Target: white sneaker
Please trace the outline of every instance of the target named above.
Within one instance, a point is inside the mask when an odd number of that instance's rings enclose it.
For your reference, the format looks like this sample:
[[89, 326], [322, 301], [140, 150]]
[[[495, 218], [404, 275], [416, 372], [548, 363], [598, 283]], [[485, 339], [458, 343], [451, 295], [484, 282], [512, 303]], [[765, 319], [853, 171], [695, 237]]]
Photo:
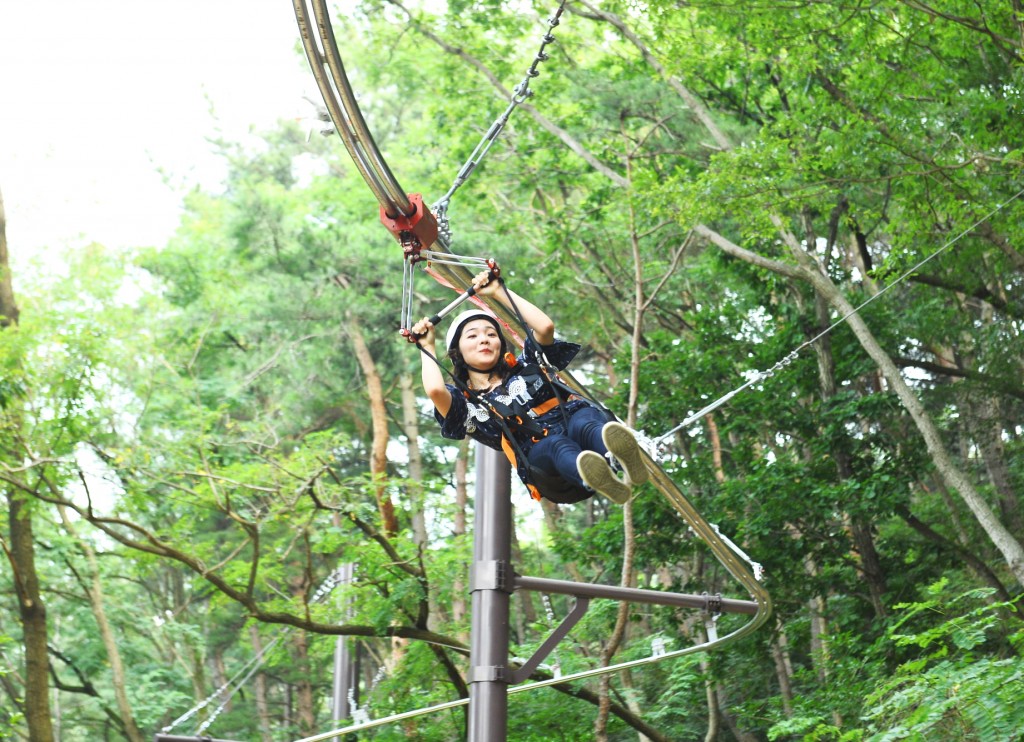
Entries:
[[602, 429], [602, 437], [605, 445], [621, 466], [626, 476], [626, 482], [632, 485], [638, 485], [647, 481], [649, 474], [643, 459], [642, 451], [633, 432], [626, 426], [618, 422], [613, 421], [606, 424]]
[[576, 465], [581, 477], [586, 485], [617, 504], [623, 504], [629, 500], [632, 488], [616, 476], [610, 467], [605, 457], [593, 451], [583, 451], [578, 455]]

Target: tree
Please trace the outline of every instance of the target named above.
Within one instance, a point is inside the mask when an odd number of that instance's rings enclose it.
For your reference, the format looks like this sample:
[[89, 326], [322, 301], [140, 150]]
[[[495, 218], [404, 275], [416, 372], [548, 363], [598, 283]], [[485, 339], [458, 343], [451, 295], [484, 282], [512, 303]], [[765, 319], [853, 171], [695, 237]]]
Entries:
[[[8, 539], [2, 544], [11, 568], [23, 634], [25, 691], [24, 699], [12, 699], [22, 703], [31, 742], [48, 742], [54, 738], [50, 715], [47, 646], [47, 617], [36, 566], [32, 503], [27, 493], [19, 491], [5, 483]], [[0, 377], [0, 399], [3, 416], [0, 442], [5, 472], [25, 471], [20, 465], [26, 452], [21, 443], [22, 412], [18, 398], [22, 392], [21, 356], [16, 338], [12, 340], [18, 329], [19, 310], [15, 302], [6, 235], [6, 215], [0, 193], [0, 333], [5, 349], [3, 356], [3, 373]]]
[[[569, 6], [532, 90], [450, 205], [457, 252], [498, 258], [507, 279], [551, 313], [563, 334], [589, 345], [576, 364], [600, 399], [647, 431], [666, 430], [715, 399], [728, 402], [669, 438], [659, 459], [704, 514], [766, 568], [778, 624], [722, 652], [607, 678], [602, 689], [574, 686], [535, 692], [509, 721], [515, 739], [647, 736], [652, 739], [749, 738], [770, 734], [856, 735], [864, 717], [918, 724], [902, 698], [935, 705], [899, 668], [926, 667], [930, 680], [966, 682], [976, 668], [1014, 676], [1009, 656], [1019, 580], [1012, 566], [1019, 516], [1021, 259], [1010, 238], [1019, 219], [1018, 23], [1006, 9], [886, 4], [846, 9], [814, 1], [785, 9], [749, 3], [742, 14], [711, 4], [633, 6], [588, 2]], [[127, 268], [96, 247], [66, 280], [18, 287], [27, 325], [0, 336], [28, 364], [0, 383], [0, 396], [40, 421], [2, 479], [33, 510], [41, 594], [48, 608], [60, 723], [90, 730], [122, 728], [130, 712], [142, 730], [196, 722], [207, 733], [240, 738], [321, 731], [329, 712], [320, 705], [334, 636], [358, 636], [362, 666], [358, 704], [380, 715], [466, 694], [465, 668], [466, 455], [439, 438], [406, 382], [416, 354], [397, 334], [399, 253], [376, 221], [376, 207], [332, 139], [309, 141], [285, 125], [256, 149], [221, 143], [231, 171], [223, 193], [190, 193], [181, 228], [168, 246], [135, 254]], [[373, 2], [337, 21], [361, 103], [389, 163], [416, 192], [443, 194], [535, 55], [544, 19], [480, 1], [431, 10]], [[711, 593], [730, 589], [722, 572], [648, 489], [628, 512], [599, 503], [531, 511], [516, 547], [523, 572]], [[552, 658], [563, 672], [700, 639], [700, 616], [597, 602]], [[926, 587], [944, 577], [963, 595], [985, 584], [996, 592], [976, 598], [1006, 619], [949, 666], [929, 666], [928, 648], [893, 634], [933, 638], [919, 612], [905, 624], [901, 601], [935, 602]], [[558, 597], [521, 605], [515, 621], [515, 655], [528, 656], [567, 608]], [[124, 661], [124, 700], [119, 698], [89, 596], [98, 591]], [[373, 736], [458, 737], [460, 717], [440, 715]], [[82, 450], [104, 462], [111, 503], [80, 484]], [[258, 703], [217, 689], [263, 662]], [[147, 275], [131, 307], [119, 304], [114, 286], [138, 269]], [[417, 284], [416, 304], [440, 307], [451, 295], [427, 282]], [[124, 608], [138, 604], [157, 620], [150, 640]], [[338, 562], [358, 562], [353, 584], [330, 590]], [[952, 600], [948, 617], [956, 621], [975, 607]], [[773, 373], [730, 397], [759, 368]], [[22, 679], [11, 673], [2, 685], [17, 697]]]

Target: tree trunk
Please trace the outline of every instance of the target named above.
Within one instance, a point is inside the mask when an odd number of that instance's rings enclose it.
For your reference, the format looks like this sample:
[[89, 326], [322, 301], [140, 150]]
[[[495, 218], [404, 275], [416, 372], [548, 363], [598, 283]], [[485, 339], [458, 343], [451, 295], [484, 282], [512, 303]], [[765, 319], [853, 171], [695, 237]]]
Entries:
[[[257, 671], [254, 677], [254, 697], [260, 737], [261, 742], [274, 742], [270, 730], [271, 726], [267, 690], [266, 674], [262, 671]], [[263, 648], [257, 624], [252, 622], [249, 627], [250, 640], [256, 657], [262, 656]]]
[[873, 609], [877, 618], [885, 618], [888, 614], [885, 602], [885, 595], [887, 584], [885, 573], [872, 536], [870, 524], [861, 518], [844, 514], [844, 521], [853, 543], [860, 572], [867, 586]]
[[[816, 670], [818, 682], [824, 685], [828, 680], [827, 660], [829, 651], [827, 623], [825, 619], [827, 603], [825, 597], [820, 595], [812, 598], [808, 601], [808, 614], [810, 618], [810, 651], [812, 663]], [[805, 573], [813, 579], [817, 577], [819, 573], [817, 565], [809, 553], [803, 556], [803, 565]], [[789, 524], [788, 531], [794, 539], [798, 539], [801, 535], [794, 525]]]
[[[207, 651], [211, 667], [211, 672], [214, 688], [226, 688], [228, 684], [228, 677], [224, 657], [224, 647], [210, 647]], [[231, 713], [233, 705], [233, 695], [229, 692], [222, 697], [221, 705], [218, 706], [219, 713]]]
[[7, 490], [9, 512], [10, 546], [8, 554], [12, 570], [22, 626], [25, 657], [25, 713], [30, 742], [54, 742], [50, 705], [46, 610], [41, 598], [39, 581], [35, 566], [34, 537], [31, 510], [21, 495]]
[[294, 663], [300, 678], [295, 685], [296, 697], [295, 722], [303, 736], [310, 736], [316, 731], [313, 692], [310, 667], [308, 634], [303, 631], [293, 633]]
[[374, 360], [365, 341], [364, 335], [360, 326], [351, 313], [347, 318], [347, 333], [352, 343], [357, 360], [366, 380], [372, 426], [372, 437], [370, 463], [370, 470], [375, 488], [375, 494], [381, 521], [381, 529], [389, 537], [394, 537], [398, 531], [398, 524], [394, 506], [386, 488], [387, 460], [386, 450], [389, 438], [386, 406], [381, 379]]
[[984, 398], [976, 401], [967, 400], [967, 408], [971, 410], [971, 434], [976, 441], [990, 481], [997, 496], [1002, 519], [1012, 533], [1024, 534], [1024, 521], [1022, 517], [1020, 501], [1014, 490], [1009, 469], [1007, 465], [1003, 440], [1004, 425], [1001, 406], [998, 399]]
[[414, 542], [422, 548], [426, 547], [428, 538], [425, 521], [422, 493], [423, 466], [419, 442], [419, 416], [413, 378], [412, 374], [404, 373], [400, 378], [402, 409], [403, 431], [407, 439], [409, 461], [408, 468], [409, 480], [408, 497], [411, 516], [411, 528]]
[[[860, 518], [844, 513], [843, 520], [852, 540], [857, 564], [867, 585], [873, 608], [878, 617], [884, 618], [886, 614], [884, 597], [886, 590], [886, 578], [871, 533], [870, 525]], [[818, 363], [820, 394], [823, 401], [827, 402], [833, 399], [838, 391], [835, 376], [835, 363], [832, 351], [831, 335], [825, 333], [813, 345]], [[830, 442], [830, 448], [839, 481], [846, 482], [853, 480], [855, 476], [850, 458], [841, 441]], [[815, 293], [815, 307], [816, 335], [829, 327], [828, 305], [824, 297]]]
[[[405, 490], [410, 514], [410, 525], [413, 543], [417, 545], [421, 557], [428, 544], [423, 491], [423, 464], [419, 441], [419, 414], [413, 376], [409, 373], [402, 373], [399, 380], [402, 408], [402, 429], [407, 441], [408, 461], [408, 483]], [[442, 626], [445, 619], [444, 607], [438, 604], [435, 590], [430, 590], [426, 592], [427, 610], [427, 624], [422, 628]]]
[[[46, 609], [42, 600], [35, 559], [32, 508], [23, 495], [9, 488], [5, 490], [9, 516], [9, 544], [2, 544], [10, 563], [22, 627], [25, 658], [25, 717], [31, 742], [53, 742], [54, 736], [50, 705]], [[19, 314], [15, 301], [6, 240], [6, 220], [2, 194], [0, 194], [0, 331], [16, 331]], [[21, 459], [16, 453], [7, 449], [6, 441], [0, 440], [0, 453], [14, 461]], [[9, 413], [13, 419], [6, 426], [20, 427], [20, 416], [12, 404]]]
[[[528, 628], [536, 625], [538, 617], [533, 602], [533, 591], [517, 591], [516, 596], [514, 615], [514, 643], [525, 643], [527, 634]], [[513, 564], [524, 565], [524, 559], [513, 516], [511, 532], [511, 548]]]
[[[644, 317], [649, 301], [645, 299], [643, 276], [643, 265], [633, 204], [631, 199], [629, 205], [630, 232], [633, 270], [633, 304], [630, 370], [628, 404], [626, 422], [631, 427], [635, 427], [638, 402], [640, 358], [640, 350], [642, 346]], [[635, 573], [633, 559], [636, 549], [632, 501], [627, 501], [623, 506], [623, 564], [619, 584], [624, 587], [632, 587], [635, 583]], [[630, 605], [624, 602], [619, 605], [615, 626], [611, 637], [602, 651], [602, 664], [608, 666], [627, 634]], [[602, 674], [599, 680], [600, 703], [595, 726], [595, 740], [602, 742], [607, 739], [607, 723], [610, 706], [609, 692], [612, 675]], [[626, 157], [627, 173], [631, 173], [631, 154]]]
[[[711, 663], [706, 653], [701, 653], [698, 659], [700, 671], [704, 678], [705, 700], [707, 707], [707, 714], [708, 722], [704, 737], [704, 742], [717, 742], [720, 727], [721, 711], [719, 707], [716, 686], [718, 685], [712, 676]], [[702, 640], [706, 641], [706, 636], [701, 636]]]
[[[627, 501], [623, 506], [624, 522], [624, 549], [620, 585], [624, 587], [634, 587], [633, 557], [635, 552], [635, 542], [631, 501]], [[611, 636], [601, 652], [601, 661], [603, 666], [610, 665], [612, 659], [626, 636], [630, 605], [624, 602], [619, 604], [616, 616], [616, 622]], [[607, 673], [599, 676], [599, 695], [598, 714], [595, 723], [595, 742], [607, 742], [607, 722], [610, 709], [610, 699], [609, 694], [612, 675]]]
[[6, 219], [2, 192], [0, 192], [0, 329], [17, 324], [19, 316], [19, 312], [14, 296], [12, 278], [9, 265], [8, 248], [6, 234]]
[[107, 616], [98, 561], [94, 549], [79, 536], [73, 524], [67, 516], [66, 509], [62, 506], [57, 507], [65, 529], [75, 540], [85, 555], [90, 574], [91, 584], [86, 589], [90, 603], [110, 665], [114, 697], [122, 722], [124, 735], [131, 742], [143, 742], [144, 738], [137, 725], [126, 692], [127, 683], [123, 664], [117, 641]]
[[712, 457], [715, 479], [720, 484], [724, 483], [726, 479], [723, 466], [722, 446], [717, 424], [712, 413], [708, 413], [704, 418], [708, 428], [708, 434], [712, 452]]
[[793, 699], [792, 682], [793, 671], [784, 628], [781, 621], [776, 620], [776, 634], [771, 643], [771, 652], [776, 671], [776, 676], [779, 683], [779, 693], [782, 701], [783, 711], [787, 719], [793, 717], [792, 703]]

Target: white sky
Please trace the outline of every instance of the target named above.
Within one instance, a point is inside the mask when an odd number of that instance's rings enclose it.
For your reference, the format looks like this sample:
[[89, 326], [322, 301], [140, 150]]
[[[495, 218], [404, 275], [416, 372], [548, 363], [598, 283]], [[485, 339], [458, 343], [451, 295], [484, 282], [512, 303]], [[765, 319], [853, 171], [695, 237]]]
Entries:
[[290, 0], [180, 0], [158, 3], [147, 0], [48, 0], [44, 2], [0, 1], [0, 186], [6, 210], [8, 242], [15, 274], [30, 256], [65, 246], [98, 242], [111, 247], [164, 244], [178, 222], [181, 195], [196, 184], [215, 190], [224, 173], [205, 138], [220, 133], [234, 141], [242, 141], [253, 126], [257, 131], [271, 128], [277, 120], [309, 116], [312, 108], [302, 96], [318, 99], [315, 83], [298, 45], [298, 30]]

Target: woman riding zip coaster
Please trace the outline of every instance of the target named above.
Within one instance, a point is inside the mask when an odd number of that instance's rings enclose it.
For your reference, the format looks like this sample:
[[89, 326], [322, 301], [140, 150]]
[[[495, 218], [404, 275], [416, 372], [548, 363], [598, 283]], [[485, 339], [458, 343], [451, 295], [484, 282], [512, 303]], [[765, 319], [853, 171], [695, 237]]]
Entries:
[[[492, 448], [502, 450], [503, 429], [516, 439], [506, 442], [525, 456], [527, 462], [513, 460], [520, 478], [529, 486], [530, 469], [559, 477], [590, 495], [595, 491], [622, 505], [629, 499], [632, 486], [646, 482], [648, 473], [633, 431], [617, 421], [608, 422], [608, 413], [580, 397], [557, 400], [558, 390], [527, 370], [537, 366], [540, 352], [552, 366], [562, 371], [581, 349], [577, 344], [555, 339], [555, 324], [541, 309], [509, 290], [486, 269], [474, 277], [473, 287], [477, 296], [494, 299], [517, 313], [530, 330], [521, 355], [513, 358], [497, 321], [490, 313], [480, 310], [465, 311], [452, 321], [445, 338], [445, 350], [454, 367], [453, 375], [467, 390], [445, 382], [436, 351], [436, 332], [429, 318], [424, 318], [410, 328], [423, 351], [422, 384], [435, 409], [435, 417], [445, 438], [462, 439], [468, 436]], [[495, 419], [493, 409], [533, 411], [511, 416], [521, 422], [528, 415], [528, 424], [508, 428]], [[620, 479], [608, 461], [609, 452], [625, 476]], [[485, 404], [474, 403], [474, 396]]]

